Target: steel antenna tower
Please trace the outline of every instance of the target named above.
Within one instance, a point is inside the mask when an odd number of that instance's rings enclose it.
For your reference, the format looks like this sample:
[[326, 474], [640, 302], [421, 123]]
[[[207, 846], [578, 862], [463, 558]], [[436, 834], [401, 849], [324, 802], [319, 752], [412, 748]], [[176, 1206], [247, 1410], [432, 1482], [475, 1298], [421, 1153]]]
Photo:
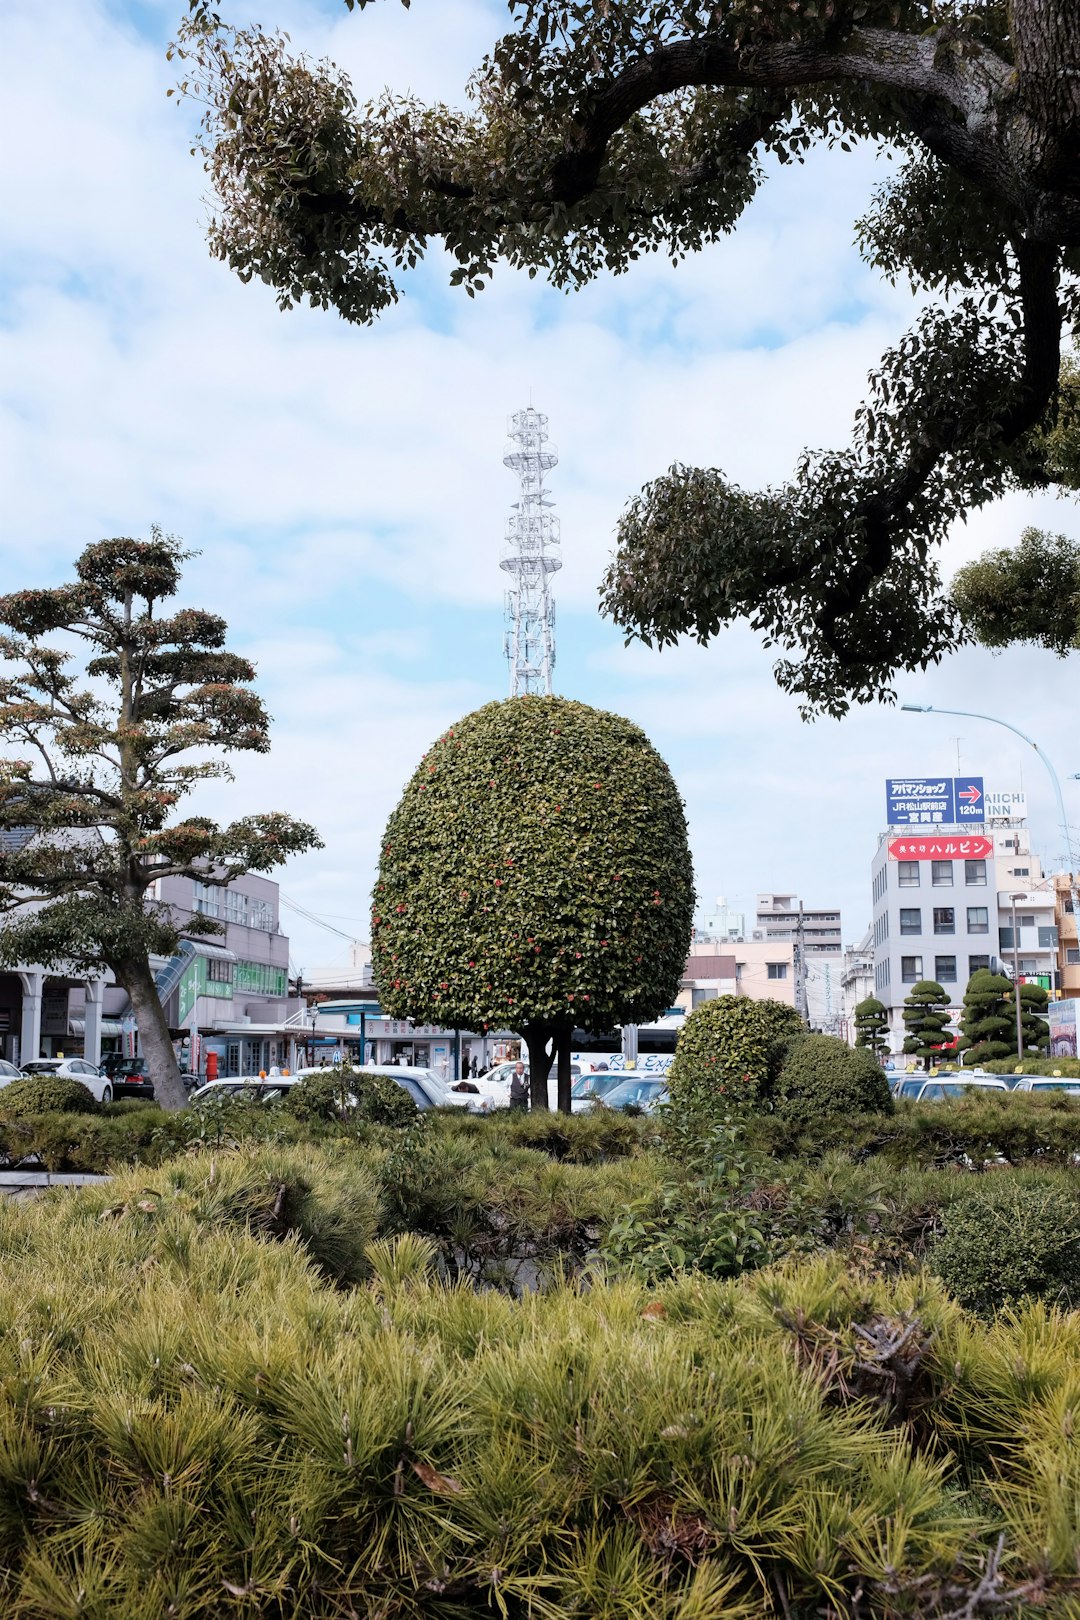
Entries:
[[551, 503], [544, 488], [545, 474], [558, 463], [555, 447], [548, 445], [548, 418], [531, 407], [514, 413], [507, 424], [511, 443], [503, 457], [503, 464], [519, 476], [522, 497], [514, 504], [507, 524], [504, 553], [499, 565], [512, 579], [505, 600], [505, 652], [510, 668], [510, 697], [552, 692], [552, 672], [555, 661], [555, 610], [550, 589], [550, 576], [562, 567], [559, 519], [550, 514]]

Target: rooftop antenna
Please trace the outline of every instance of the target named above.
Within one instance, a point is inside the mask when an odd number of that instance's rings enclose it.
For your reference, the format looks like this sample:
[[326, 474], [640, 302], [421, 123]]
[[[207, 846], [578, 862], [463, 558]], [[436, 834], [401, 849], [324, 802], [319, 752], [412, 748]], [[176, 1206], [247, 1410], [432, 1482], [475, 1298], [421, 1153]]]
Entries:
[[518, 475], [522, 492], [507, 523], [504, 552], [499, 565], [512, 579], [505, 600], [505, 652], [510, 668], [510, 697], [535, 694], [551, 695], [555, 650], [555, 609], [550, 590], [550, 576], [562, 566], [559, 520], [550, 514], [552, 504], [544, 488], [544, 476], [559, 462], [555, 447], [548, 445], [548, 417], [530, 406], [511, 415], [508, 426], [511, 443], [503, 457], [503, 464]]

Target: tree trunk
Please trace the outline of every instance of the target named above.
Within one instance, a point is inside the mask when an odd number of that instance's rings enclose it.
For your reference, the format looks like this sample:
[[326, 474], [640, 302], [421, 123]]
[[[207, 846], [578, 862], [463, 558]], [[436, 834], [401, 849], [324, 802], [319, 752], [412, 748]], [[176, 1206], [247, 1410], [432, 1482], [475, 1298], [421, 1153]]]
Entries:
[[529, 1055], [530, 1091], [530, 1104], [532, 1111], [547, 1111], [549, 1107], [547, 1087], [553, 1056], [548, 1044], [551, 1037], [550, 1027], [541, 1024], [529, 1026], [522, 1031]]
[[1026, 179], [1042, 188], [1080, 197], [1080, 7], [1075, 0], [1012, 0], [1010, 29], [1017, 71], [1017, 101], [1025, 116], [1026, 128], [1019, 133]]
[[572, 1027], [559, 1029], [556, 1038], [557, 1079], [557, 1105], [559, 1113], [567, 1115], [571, 1114], [571, 1088], [572, 1084], [571, 1061], [571, 1050], [573, 1035]]
[[164, 1109], [175, 1111], [186, 1106], [187, 1099], [164, 1013], [148, 962], [144, 959], [116, 964], [114, 969], [117, 979], [127, 992], [133, 1009], [143, 1052], [147, 1060], [149, 1076], [154, 1086], [156, 1102]]

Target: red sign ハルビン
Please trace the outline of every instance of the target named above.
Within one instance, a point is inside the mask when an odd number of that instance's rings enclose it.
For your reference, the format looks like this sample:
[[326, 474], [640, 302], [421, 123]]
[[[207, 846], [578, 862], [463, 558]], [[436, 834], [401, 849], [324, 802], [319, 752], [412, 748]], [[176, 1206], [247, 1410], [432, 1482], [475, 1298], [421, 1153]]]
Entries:
[[957, 859], [985, 859], [993, 854], [993, 840], [983, 836], [944, 835], [925, 837], [900, 837], [890, 840], [888, 848], [889, 859], [909, 861]]

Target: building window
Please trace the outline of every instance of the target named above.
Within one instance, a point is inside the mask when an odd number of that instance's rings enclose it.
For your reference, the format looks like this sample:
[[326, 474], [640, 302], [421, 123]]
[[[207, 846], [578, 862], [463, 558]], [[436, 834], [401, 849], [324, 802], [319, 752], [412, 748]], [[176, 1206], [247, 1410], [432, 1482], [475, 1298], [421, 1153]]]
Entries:
[[921, 908], [900, 908], [900, 935], [920, 935], [922, 931], [921, 924]]
[[951, 907], [942, 907], [933, 909], [934, 934], [951, 934], [955, 932], [955, 909]]
[[957, 979], [957, 960], [955, 956], [935, 956], [935, 981], [940, 984], [955, 983]]
[[1055, 948], [1058, 944], [1058, 932], [1056, 927], [1044, 927], [1040, 926], [1038, 929], [1038, 944], [1040, 948]]
[[919, 863], [915, 861], [908, 862], [902, 861], [898, 863], [898, 886], [903, 887], [918, 887], [920, 883]]
[[967, 924], [968, 932], [972, 934], [989, 934], [989, 920], [988, 907], [967, 907]]
[[1066, 965], [1080, 965], [1080, 947], [1066, 947]]
[[265, 899], [248, 897], [248, 926], [258, 930], [270, 933], [275, 931], [272, 905]]
[[990, 957], [987, 955], [970, 955], [968, 959], [969, 976], [978, 971], [990, 969]]
[[903, 956], [901, 960], [902, 979], [903, 983], [913, 983], [921, 981], [923, 976], [922, 969], [922, 956]]
[[[1002, 950], [1012, 950], [1014, 942], [1012, 927], [999, 927], [999, 948]], [[1016, 934], [1019, 935], [1019, 929]]]
[[986, 860], [965, 860], [965, 882], [967, 886], [985, 886], [987, 881], [986, 868]]
[[953, 886], [953, 861], [932, 861], [932, 886]]
[[1026, 877], [1030, 875], [1030, 868], [1025, 866], [1026, 867], [1014, 867], [1011, 871], [1011, 875], [1019, 877]]
[[782, 980], [787, 978], [788, 974], [788, 963], [774, 963], [767, 963], [767, 978], [771, 980]]
[[233, 979], [233, 965], [231, 961], [221, 958], [211, 957], [206, 959], [206, 975], [208, 981], [219, 983], [231, 984]]
[[1040, 971], [1040, 963], [1035, 959], [1029, 959], [1021, 958], [1019, 964], [1019, 969], [1021, 976], [1028, 977], [1032, 977], [1037, 976]]

